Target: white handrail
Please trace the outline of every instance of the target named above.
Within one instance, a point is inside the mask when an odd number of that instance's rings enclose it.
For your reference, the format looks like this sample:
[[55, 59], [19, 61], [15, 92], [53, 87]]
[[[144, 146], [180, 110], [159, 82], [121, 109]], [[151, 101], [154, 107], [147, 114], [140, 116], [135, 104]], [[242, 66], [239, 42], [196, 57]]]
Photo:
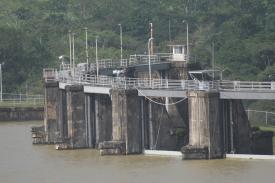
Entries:
[[54, 69], [44, 69], [43, 77], [47, 81], [54, 80], [66, 83], [73, 84], [81, 84], [86, 85], [107, 87], [122, 88], [128, 88], [151, 89], [174, 90], [191, 90], [214, 91], [239, 91], [237, 92], [248, 91], [259, 92], [264, 91], [271, 92], [275, 92], [275, 86], [274, 82], [243, 81], [209, 81], [187, 80], [158, 79], [151, 78], [152, 80], [141, 78], [130, 78], [120, 77], [102, 76], [102, 75], [97, 78], [96, 75], [90, 74], [85, 73], [80, 70], [75, 73], [75, 77], [72, 77], [69, 70], [65, 71], [60, 71], [58, 72]]

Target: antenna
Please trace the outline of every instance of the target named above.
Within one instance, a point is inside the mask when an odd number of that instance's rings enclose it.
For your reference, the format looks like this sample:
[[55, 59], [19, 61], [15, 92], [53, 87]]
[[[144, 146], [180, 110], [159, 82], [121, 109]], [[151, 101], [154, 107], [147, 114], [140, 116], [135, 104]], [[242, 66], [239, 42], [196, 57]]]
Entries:
[[70, 69], [72, 69], [72, 37], [71, 30], [69, 30], [69, 35], [68, 33], [69, 37], [69, 50], [70, 54], [69, 52], [70, 56], [69, 54], [70, 65]]
[[[153, 40], [153, 23], [150, 23], [150, 32], [151, 34], [150, 39]], [[153, 41], [151, 41], [151, 45], [150, 50], [151, 54], [150, 52], [151, 55], [154, 54], [154, 50]]]

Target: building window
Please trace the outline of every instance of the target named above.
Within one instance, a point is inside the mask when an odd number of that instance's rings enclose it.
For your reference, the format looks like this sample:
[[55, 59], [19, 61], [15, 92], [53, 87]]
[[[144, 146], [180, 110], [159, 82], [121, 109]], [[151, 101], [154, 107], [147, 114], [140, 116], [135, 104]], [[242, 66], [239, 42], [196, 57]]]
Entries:
[[182, 50], [183, 52], [182, 47], [174, 47], [174, 54], [183, 54], [183, 53]]

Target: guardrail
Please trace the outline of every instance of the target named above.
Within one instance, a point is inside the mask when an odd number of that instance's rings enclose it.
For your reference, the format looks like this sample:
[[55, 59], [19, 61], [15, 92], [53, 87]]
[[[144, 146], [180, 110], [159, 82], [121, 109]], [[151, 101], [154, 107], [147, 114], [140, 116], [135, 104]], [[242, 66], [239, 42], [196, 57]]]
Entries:
[[85, 85], [105, 87], [116, 88], [121, 88], [128, 89], [132, 88], [141, 89], [151, 89], [174, 90], [208, 90], [206, 91], [214, 90], [218, 90], [218, 83], [214, 81], [201, 82], [197, 80], [182, 80], [160, 79], [152, 79], [152, 80], [140, 78], [132, 78], [118, 77], [100, 76], [98, 77], [94, 75], [85, 74], [81, 74], [79, 73], [74, 77], [63, 77], [61, 76], [57, 79], [61, 82], [72, 84], [80, 84]]
[[247, 109], [246, 111], [247, 113], [248, 119], [251, 123], [252, 125], [259, 126], [275, 126], [275, 112], [266, 111], [262, 111], [256, 110]]
[[58, 71], [55, 69], [50, 68], [47, 68], [43, 69], [43, 78], [45, 81], [49, 81], [56, 80], [58, 77]]
[[247, 92], [275, 92], [275, 82], [269, 82], [247, 81], [209, 81], [187, 80], [182, 80], [160, 79], [153, 79], [150, 81], [149, 79], [137, 78], [114, 77], [104, 76], [99, 76], [99, 77], [79, 71], [75, 73], [75, 77], [71, 77], [70, 71], [60, 71], [58, 72], [54, 69], [44, 69], [44, 78], [46, 81], [55, 80], [67, 83], [88, 85], [118, 88], [131, 88], [154, 89], [160, 89], [183, 90], [189, 90], [224, 91]]
[[220, 90], [225, 91], [262, 91], [271, 90], [275, 90], [275, 82], [266, 82], [248, 81], [220, 81]]
[[1, 101], [0, 99], [0, 107], [15, 107], [19, 106], [26, 107], [38, 107], [43, 106], [44, 103], [44, 99], [43, 95], [35, 95], [17, 94], [3, 93], [3, 97]]
[[161, 53], [163, 54], [148, 55], [131, 55], [130, 57], [129, 64], [130, 66], [139, 65], [148, 65], [149, 61], [150, 58], [150, 63], [153, 64], [164, 62], [166, 62], [171, 61], [172, 55], [169, 53]]

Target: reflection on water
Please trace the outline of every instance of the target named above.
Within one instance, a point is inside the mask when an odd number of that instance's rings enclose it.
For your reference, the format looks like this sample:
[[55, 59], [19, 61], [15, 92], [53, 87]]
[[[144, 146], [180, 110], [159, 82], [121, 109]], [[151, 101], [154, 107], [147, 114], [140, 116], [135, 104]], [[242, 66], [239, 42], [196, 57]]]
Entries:
[[134, 183], [162, 183], [173, 182], [186, 183], [193, 182], [216, 183], [235, 183], [239, 182], [256, 183], [269, 181], [274, 183], [275, 175], [275, 161], [235, 160], [188, 161], [183, 161], [176, 158], [153, 157], [140, 155], [136, 156], [99, 156], [98, 150], [78, 150], [56, 151], [53, 146], [32, 146], [31, 139], [30, 127], [34, 125], [40, 125], [42, 122], [10, 122], [8, 123], [0, 123], [0, 183], [83, 183], [91, 182]]

